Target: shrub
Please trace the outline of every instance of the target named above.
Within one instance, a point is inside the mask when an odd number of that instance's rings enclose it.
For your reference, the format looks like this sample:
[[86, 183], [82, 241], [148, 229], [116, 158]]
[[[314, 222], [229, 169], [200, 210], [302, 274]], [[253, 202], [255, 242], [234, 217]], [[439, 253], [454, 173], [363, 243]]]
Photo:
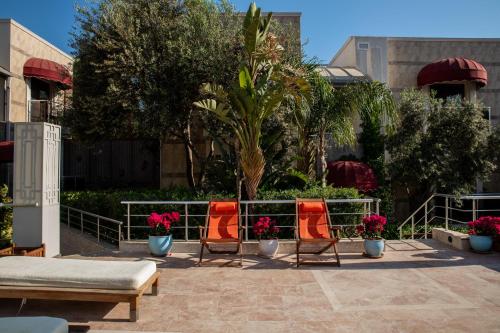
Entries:
[[[4, 207], [0, 209], [0, 249], [5, 245], [9, 245], [11, 241], [12, 233], [12, 220], [13, 216], [11, 207]], [[0, 203], [10, 203], [11, 199], [8, 195], [8, 186], [4, 185], [0, 187]]]

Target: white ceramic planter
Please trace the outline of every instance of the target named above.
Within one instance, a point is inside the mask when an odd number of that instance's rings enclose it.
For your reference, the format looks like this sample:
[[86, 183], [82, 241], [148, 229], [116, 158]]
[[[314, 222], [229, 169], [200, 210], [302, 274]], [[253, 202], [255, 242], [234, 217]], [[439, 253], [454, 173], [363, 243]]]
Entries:
[[279, 242], [278, 239], [272, 239], [268, 240], [259, 240], [259, 255], [268, 258], [273, 258], [276, 254], [278, 250], [279, 246]]

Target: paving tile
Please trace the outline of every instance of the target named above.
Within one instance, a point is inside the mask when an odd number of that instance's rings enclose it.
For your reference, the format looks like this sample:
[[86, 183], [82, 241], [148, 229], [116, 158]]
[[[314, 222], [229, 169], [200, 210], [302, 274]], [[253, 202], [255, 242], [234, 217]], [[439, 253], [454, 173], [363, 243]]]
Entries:
[[[161, 273], [159, 296], [144, 296], [141, 302], [140, 320], [135, 323], [128, 322], [128, 304], [29, 300], [21, 315], [47, 315], [65, 318], [71, 322], [89, 325], [92, 330], [112, 330], [162, 332], [402, 332], [498, 332], [500, 327], [500, 254], [482, 255], [454, 250], [428, 239], [424, 242], [415, 241], [390, 243], [384, 258], [376, 260], [363, 257], [358, 253], [341, 254], [342, 266], [303, 266], [299, 269], [294, 268], [294, 256], [281, 254], [277, 260], [266, 260], [253, 256], [246, 257], [242, 268], [222, 267], [224, 260], [213, 260], [213, 266], [196, 267], [196, 256], [187, 254], [155, 260]], [[20, 303], [16, 300], [0, 300], [0, 316], [14, 316]], [[122, 253], [114, 257], [93, 257], [88, 259], [111, 260], [141, 259], [149, 257], [130, 258]]]

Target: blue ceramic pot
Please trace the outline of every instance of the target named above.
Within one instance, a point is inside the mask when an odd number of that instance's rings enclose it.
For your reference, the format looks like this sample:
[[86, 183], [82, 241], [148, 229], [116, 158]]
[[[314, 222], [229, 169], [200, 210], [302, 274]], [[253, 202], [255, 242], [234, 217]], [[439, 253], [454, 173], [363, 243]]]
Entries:
[[493, 237], [491, 236], [486, 236], [470, 235], [469, 237], [469, 241], [472, 249], [479, 252], [487, 252], [491, 250], [493, 243]]
[[364, 242], [365, 253], [369, 256], [372, 257], [381, 257], [384, 250], [384, 240], [382, 239], [365, 239]]
[[170, 250], [173, 244], [172, 235], [167, 235], [169, 236], [149, 236], [149, 240], [148, 242], [151, 253], [156, 256], [165, 256]]

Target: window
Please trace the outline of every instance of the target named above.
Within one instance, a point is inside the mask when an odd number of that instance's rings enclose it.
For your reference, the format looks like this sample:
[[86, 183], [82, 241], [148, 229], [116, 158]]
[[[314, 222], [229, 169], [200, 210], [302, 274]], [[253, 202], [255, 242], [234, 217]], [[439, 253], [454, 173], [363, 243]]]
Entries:
[[443, 99], [447, 99], [448, 97], [459, 96], [462, 98], [466, 97], [465, 96], [465, 89], [464, 84], [434, 84], [430, 86], [430, 90], [436, 92], [436, 97], [439, 98]]
[[361, 42], [359, 43], [358, 44], [358, 49], [368, 50], [369, 48], [369, 43], [365, 43]]
[[30, 113], [30, 121], [37, 122], [48, 121], [49, 117], [50, 107], [50, 84], [44, 81], [35, 78], [31, 78], [31, 90]]

